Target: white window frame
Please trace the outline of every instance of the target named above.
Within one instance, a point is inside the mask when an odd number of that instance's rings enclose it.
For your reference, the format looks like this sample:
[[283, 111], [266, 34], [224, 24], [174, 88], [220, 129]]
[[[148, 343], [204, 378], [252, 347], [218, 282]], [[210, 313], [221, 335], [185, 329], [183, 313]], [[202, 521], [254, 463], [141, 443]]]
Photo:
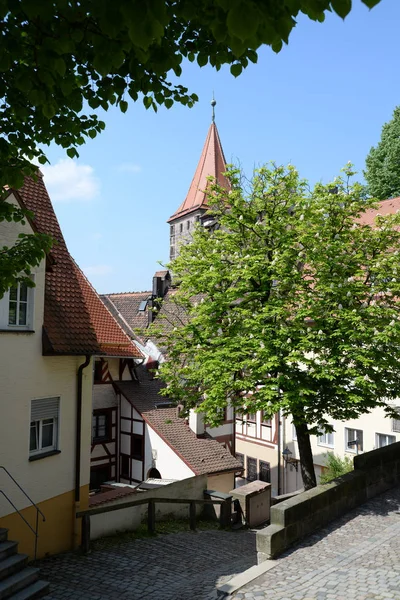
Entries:
[[[326, 430], [323, 434], [317, 437], [317, 445], [329, 448], [334, 448], [335, 442], [334, 436], [334, 432], [326, 432]], [[332, 442], [329, 442], [329, 437], [327, 436], [332, 436]]]
[[[9, 323], [10, 313], [10, 288], [5, 292], [3, 297], [0, 301], [0, 330], [15, 331], [33, 330], [34, 306], [34, 296], [35, 288], [27, 287], [27, 299], [26, 324], [13, 324]], [[17, 287], [17, 298], [19, 298], [20, 282], [19, 282]], [[17, 299], [17, 316], [18, 312], [19, 303]], [[32, 274], [32, 279], [34, 282], [34, 277]]]
[[297, 441], [297, 435], [296, 428], [293, 422], [292, 424], [292, 439], [293, 441]]
[[[396, 436], [394, 435], [382, 433], [375, 433], [375, 444], [376, 448], [381, 448], [396, 442]], [[390, 438], [392, 440], [387, 443], [383, 444], [383, 445], [379, 443], [380, 437]]]
[[[345, 439], [345, 452], [350, 452], [348, 453], [356, 454], [364, 451], [363, 436], [363, 430], [359, 430], [352, 428], [348, 428], [346, 427], [344, 431]], [[354, 439], [349, 440], [348, 434], [349, 430], [356, 433], [355, 438], [359, 437], [358, 434], [361, 433], [362, 443], [361, 442], [361, 447], [358, 445], [351, 446], [349, 448], [348, 443], [348, 441], [352, 441]], [[358, 446], [358, 452], [357, 450], [357, 446]]]
[[[41, 398], [32, 400], [31, 409], [29, 435], [29, 458], [34, 457], [53, 452], [58, 450], [59, 429], [60, 397], [56, 397], [54, 398]], [[42, 410], [41, 418], [32, 418], [33, 407], [32, 403], [36, 400], [39, 401], [43, 404], [48, 400], [54, 404], [54, 400], [58, 400], [58, 404], [56, 410], [56, 415], [53, 407], [52, 410], [48, 409], [48, 413], [46, 416], [46, 406]], [[52, 443], [46, 446], [43, 446], [43, 429], [51, 424], [52, 426]], [[33, 426], [35, 428], [36, 438], [36, 448], [31, 450], [31, 434]]]
[[391, 423], [391, 431], [397, 433], [395, 432], [400, 433], [400, 407], [394, 407], [395, 409], [398, 413], [398, 418], [393, 418], [392, 416]]

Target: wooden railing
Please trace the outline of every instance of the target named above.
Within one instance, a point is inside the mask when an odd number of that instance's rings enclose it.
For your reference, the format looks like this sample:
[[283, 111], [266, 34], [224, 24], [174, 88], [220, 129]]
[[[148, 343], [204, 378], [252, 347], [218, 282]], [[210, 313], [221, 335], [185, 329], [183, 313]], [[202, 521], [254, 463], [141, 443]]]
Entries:
[[90, 520], [91, 516], [112, 512], [146, 504], [148, 505], [147, 521], [147, 525], [149, 533], [154, 533], [156, 529], [156, 512], [155, 507], [156, 503], [181, 504], [189, 504], [189, 523], [191, 531], [196, 529], [196, 505], [220, 505], [220, 517], [219, 519], [221, 528], [230, 527], [231, 523], [232, 503], [232, 499], [230, 495], [225, 499], [193, 499], [159, 498], [144, 498], [137, 500], [114, 505], [84, 510], [76, 513], [76, 518], [82, 518], [81, 532], [82, 530], [81, 547], [84, 553], [90, 552]]

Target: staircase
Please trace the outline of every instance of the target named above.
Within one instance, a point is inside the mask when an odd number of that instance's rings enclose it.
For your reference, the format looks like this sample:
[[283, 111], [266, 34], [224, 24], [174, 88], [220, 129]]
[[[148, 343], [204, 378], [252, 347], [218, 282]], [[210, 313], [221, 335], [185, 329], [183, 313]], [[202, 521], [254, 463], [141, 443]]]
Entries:
[[8, 529], [0, 529], [0, 600], [33, 600], [39, 598], [47, 594], [49, 590], [49, 583], [44, 581], [39, 580], [39, 569], [27, 566], [28, 556], [23, 554], [17, 554], [18, 543], [13, 541], [8, 541]]

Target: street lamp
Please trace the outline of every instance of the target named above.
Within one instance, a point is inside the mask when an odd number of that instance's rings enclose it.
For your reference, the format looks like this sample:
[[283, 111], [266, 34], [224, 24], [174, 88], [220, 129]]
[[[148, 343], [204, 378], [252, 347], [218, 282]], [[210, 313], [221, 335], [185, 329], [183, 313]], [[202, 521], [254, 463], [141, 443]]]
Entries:
[[298, 461], [294, 458], [292, 458], [292, 453], [287, 446], [282, 452], [282, 454], [285, 465], [289, 464], [295, 467], [296, 471], [298, 471]]

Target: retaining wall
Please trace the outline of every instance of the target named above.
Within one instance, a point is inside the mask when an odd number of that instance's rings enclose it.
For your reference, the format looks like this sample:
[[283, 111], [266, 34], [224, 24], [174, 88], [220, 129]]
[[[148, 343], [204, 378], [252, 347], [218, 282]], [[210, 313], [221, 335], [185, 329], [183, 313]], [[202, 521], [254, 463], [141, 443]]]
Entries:
[[353, 471], [326, 484], [320, 485], [271, 507], [270, 525], [257, 533], [257, 549], [259, 562], [275, 557], [284, 551], [288, 547], [308, 534], [386, 490], [400, 484], [400, 442], [391, 445], [354, 457], [354, 471]]

